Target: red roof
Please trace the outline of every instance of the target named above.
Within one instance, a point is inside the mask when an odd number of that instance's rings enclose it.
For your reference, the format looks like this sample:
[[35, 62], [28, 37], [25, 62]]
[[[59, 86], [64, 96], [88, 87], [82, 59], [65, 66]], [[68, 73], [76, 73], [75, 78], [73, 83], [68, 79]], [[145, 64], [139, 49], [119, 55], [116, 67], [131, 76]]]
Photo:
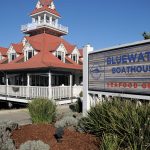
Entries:
[[19, 44], [12, 43], [13, 48], [15, 49], [16, 53], [21, 54], [23, 49], [23, 44], [21, 43], [17, 43]]
[[62, 43], [65, 47], [66, 51], [67, 49], [68, 54], [71, 54], [74, 49], [76, 46], [71, 44], [62, 38], [48, 34], [42, 33], [44, 34], [39, 34], [34, 36], [28, 37], [26, 35], [26, 38], [31, 45], [32, 45], [34, 49], [41, 51], [44, 49], [48, 50], [49, 51], [55, 51], [60, 44]]
[[0, 47], [0, 53], [3, 55], [1, 56], [6, 56], [7, 54], [8, 48]]
[[53, 0], [40, 0], [41, 5], [46, 6], [44, 5], [49, 6]]
[[[80, 65], [78, 64], [68, 57], [67, 56], [65, 57], [66, 61], [65, 63], [60, 60], [52, 54], [52, 51], [56, 50], [58, 46], [62, 43], [65, 47], [68, 53], [69, 53], [73, 50], [74, 46], [75, 45], [70, 44], [62, 38], [47, 34], [43, 33], [44, 34], [41, 34], [29, 37], [25, 37], [29, 43], [30, 43], [33, 48], [39, 51], [36, 55], [29, 59], [28, 61], [24, 62], [23, 57], [24, 59], [24, 55], [23, 53], [17, 58], [9, 63], [5, 64], [0, 64], [0, 70], [6, 71], [11, 70], [21, 70], [45, 68], [56, 68], [69, 69], [74, 70], [72, 69], [78, 70], [82, 70], [82, 65]], [[22, 44], [18, 43], [20, 44], [14, 45], [16, 46], [20, 46]]]
[[59, 17], [60, 17], [60, 14], [55, 10], [57, 9], [52, 9], [45, 5], [42, 7], [37, 9], [36, 7], [31, 13], [31, 15], [44, 11], [47, 11]]
[[[0, 70], [6, 71], [7, 69], [7, 71], [12, 70], [24, 70], [31, 69], [48, 68], [59, 68], [75, 70], [82, 70], [82, 65], [76, 64], [71, 62], [69, 63], [64, 63], [56, 57], [50, 52], [46, 51], [47, 52], [42, 51], [44, 52], [40, 52], [36, 55], [30, 59], [28, 61], [24, 62], [17, 63], [13, 62], [6, 64], [1, 64], [0, 66]], [[22, 59], [22, 57], [21, 55], [19, 59]]]
[[8, 57], [6, 56], [5, 58], [0, 61], [0, 64], [7, 63], [8, 61]]

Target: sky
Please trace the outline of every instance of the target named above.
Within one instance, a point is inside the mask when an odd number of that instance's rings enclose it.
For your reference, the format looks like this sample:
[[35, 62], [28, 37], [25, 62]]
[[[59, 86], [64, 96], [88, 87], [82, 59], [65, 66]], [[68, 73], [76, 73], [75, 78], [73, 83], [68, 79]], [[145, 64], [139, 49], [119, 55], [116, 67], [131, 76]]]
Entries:
[[[69, 42], [76, 45], [80, 48], [87, 44], [89, 44], [94, 47], [95, 51], [100, 49], [118, 45], [143, 40], [142, 33], [145, 31], [150, 33], [150, 10], [149, 8], [150, 4], [150, 0], [54, 0], [55, 5], [57, 10], [62, 17], [59, 22], [61, 24], [65, 26], [69, 27], [69, 34], [63, 37]], [[4, 0], [0, 2], [1, 7], [0, 10], [0, 46], [9, 47], [11, 43], [16, 43], [21, 41], [24, 35], [20, 30], [20, 26], [31, 22], [31, 19], [29, 15], [35, 7], [37, 0]]]

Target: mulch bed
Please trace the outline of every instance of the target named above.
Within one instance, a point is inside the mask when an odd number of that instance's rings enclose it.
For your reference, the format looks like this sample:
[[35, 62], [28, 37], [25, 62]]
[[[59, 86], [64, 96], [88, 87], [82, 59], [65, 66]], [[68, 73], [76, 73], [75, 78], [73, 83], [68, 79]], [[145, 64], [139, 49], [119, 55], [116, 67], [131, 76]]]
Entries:
[[51, 125], [46, 124], [36, 125], [32, 124], [32, 125], [21, 126], [19, 129], [14, 131], [12, 135], [12, 139], [16, 142], [15, 143], [16, 148], [19, 148], [19, 146], [29, 140], [40, 140], [49, 145], [52, 150], [98, 150], [98, 143], [99, 143], [96, 138], [91, 135], [68, 130], [69, 129], [65, 129], [62, 141], [61, 143], [57, 143], [57, 141], [54, 136], [56, 129], [56, 128]]

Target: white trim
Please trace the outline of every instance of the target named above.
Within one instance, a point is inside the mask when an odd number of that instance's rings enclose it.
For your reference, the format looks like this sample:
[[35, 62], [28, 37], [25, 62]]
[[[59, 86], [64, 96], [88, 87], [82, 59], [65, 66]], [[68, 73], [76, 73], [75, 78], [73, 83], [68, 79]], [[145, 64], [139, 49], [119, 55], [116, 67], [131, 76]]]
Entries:
[[150, 39], [146, 39], [148, 40], [137, 41], [132, 43], [123, 44], [110, 47], [101, 49], [95, 51], [90, 53], [90, 54], [93, 53], [101, 52], [105, 51], [109, 51], [110, 50], [122, 48], [132, 46], [143, 44], [148, 43], [150, 43]]
[[36, 52], [35, 50], [29, 42], [27, 41], [23, 49], [24, 57], [24, 61], [30, 60], [28, 58], [27, 52], [28, 53], [30, 51], [32, 51], [33, 55], [32, 57], [36, 55], [37, 54], [37, 50]]
[[45, 11], [43, 11], [36, 13], [35, 13], [29, 16], [34, 17], [35, 15], [39, 15], [39, 14], [47, 12], [49, 14], [56, 17], [57, 18], [61, 18], [61, 17], [49, 12], [50, 11], [43, 10]]
[[[70, 55], [70, 58], [75, 62], [78, 64], [79, 63], [79, 59], [80, 53], [77, 47], [76, 46]], [[77, 56], [75, 61], [73, 60], [72, 55], [76, 55]]]
[[63, 61], [65, 64], [65, 57], [67, 53], [67, 51], [64, 45], [61, 43], [53, 54], [57, 57], [58, 57], [57, 54], [59, 52], [64, 53], [64, 55], [61, 55], [62, 59], [60, 60]]
[[39, 0], [36, 5], [37, 10], [38, 9], [43, 7], [42, 6]]
[[27, 42], [26, 36], [25, 38], [24, 36], [21, 42], [23, 43], [23, 45], [24, 47]]
[[[19, 57], [19, 53], [18, 55], [15, 49], [14, 49], [12, 45], [11, 45], [8, 50], [7, 53], [8, 58], [8, 62], [10, 62], [14, 60], [18, 57]], [[12, 58], [12, 54], [15, 54], [15, 58], [13, 60]]]

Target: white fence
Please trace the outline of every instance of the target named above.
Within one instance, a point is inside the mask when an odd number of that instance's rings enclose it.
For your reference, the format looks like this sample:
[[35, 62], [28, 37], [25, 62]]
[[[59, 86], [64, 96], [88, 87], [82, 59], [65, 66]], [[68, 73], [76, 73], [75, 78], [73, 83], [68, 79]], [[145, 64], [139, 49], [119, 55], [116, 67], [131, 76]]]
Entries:
[[7, 90], [6, 87], [6, 85], [0, 85], [0, 94], [5, 95]]
[[40, 27], [45, 26], [59, 30], [65, 33], [68, 33], [68, 27], [66, 27], [60, 24], [56, 24], [52, 22], [46, 22], [42, 21], [39, 23], [31, 23], [24, 25], [21, 26], [21, 31], [26, 32], [27, 31], [36, 29]]
[[76, 97], [80, 97], [80, 93], [83, 92], [83, 86], [79, 86], [75, 85], [74, 87], [73, 85], [73, 96]]
[[0, 94], [2, 95], [6, 95], [12, 97], [10, 96], [14, 97], [27, 98], [33, 99], [31, 98], [45, 98], [60, 99], [74, 97], [79, 97], [80, 93], [82, 90], [82, 86], [76, 86], [76, 85], [71, 87], [69, 86], [58, 86], [49, 88], [49, 87], [32, 86], [26, 87], [28, 86], [16, 86], [10, 85], [6, 87], [6, 85], [0, 85]]
[[58, 99], [71, 97], [71, 88], [68, 86], [61, 86], [57, 87], [52, 87], [52, 98], [54, 99]]
[[32, 86], [34, 87], [29, 87], [29, 98], [40, 98], [38, 97], [44, 98], [48, 98], [48, 94], [49, 90], [48, 92], [48, 87], [36, 87]]
[[13, 86], [11, 85], [7, 87], [7, 95], [9, 96], [22, 97], [27, 97], [27, 87], [25, 86]]

